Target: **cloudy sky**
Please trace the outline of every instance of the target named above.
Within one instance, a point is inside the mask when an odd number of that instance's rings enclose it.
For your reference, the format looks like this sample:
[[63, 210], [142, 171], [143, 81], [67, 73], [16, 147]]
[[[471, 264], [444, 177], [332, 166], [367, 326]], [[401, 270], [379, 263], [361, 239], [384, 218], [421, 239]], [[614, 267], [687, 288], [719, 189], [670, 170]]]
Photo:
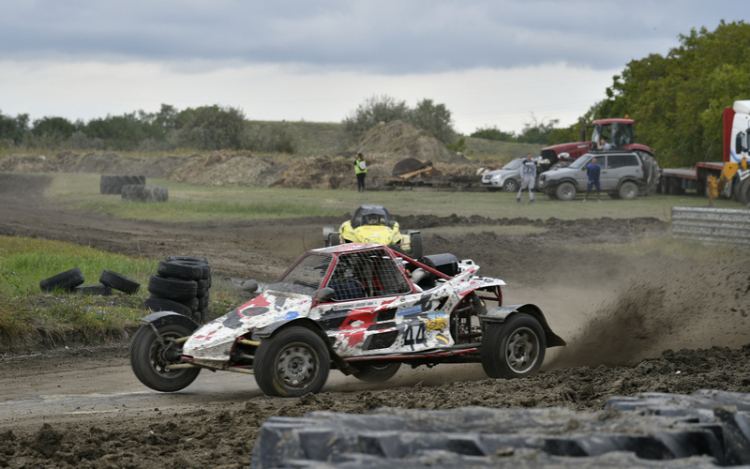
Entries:
[[385, 94], [413, 105], [424, 97], [448, 105], [458, 131], [469, 134], [479, 127], [494, 126], [507, 131], [518, 131], [530, 120], [559, 119], [561, 125], [570, 125], [594, 103], [604, 98], [605, 89], [629, 61], [655, 53], [664, 55], [679, 44], [679, 35], [704, 27], [714, 31], [720, 20], [739, 21], [749, 9], [746, 0], [568, 1], [510, 0], [495, 1], [387, 0], [367, 1], [129, 0], [32, 0], [18, 1], [0, 0], [0, 112], [5, 115], [29, 114], [32, 120], [51, 115], [86, 120], [140, 110], [156, 113], [163, 102], [182, 108], [216, 104], [241, 108], [248, 119], [339, 122], [368, 97]]

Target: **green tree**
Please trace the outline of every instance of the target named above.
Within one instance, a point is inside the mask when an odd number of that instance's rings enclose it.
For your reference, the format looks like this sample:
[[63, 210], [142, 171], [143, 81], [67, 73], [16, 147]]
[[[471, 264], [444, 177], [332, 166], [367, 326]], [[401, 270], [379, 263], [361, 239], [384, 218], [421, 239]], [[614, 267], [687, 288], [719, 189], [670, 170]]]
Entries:
[[57, 134], [65, 138], [70, 138], [77, 129], [76, 125], [63, 117], [46, 117], [35, 120], [30, 132], [36, 136], [41, 136], [45, 134]]
[[516, 137], [515, 132], [505, 132], [500, 130], [495, 126], [492, 127], [478, 128], [471, 134], [470, 133], [470, 137], [479, 138], [490, 140], [499, 141], [510, 142], [515, 141]]
[[234, 149], [242, 149], [245, 119], [242, 111], [231, 107], [222, 107], [216, 105], [196, 108], [188, 108], [176, 114], [175, 119], [175, 128], [179, 133], [179, 140], [180, 146], [189, 147], [205, 150]]
[[365, 100], [365, 102], [359, 105], [356, 110], [350, 113], [343, 121], [346, 132], [357, 138], [371, 128], [381, 122], [388, 123], [396, 120], [409, 121], [409, 109], [405, 101], [398, 101], [394, 98], [386, 95], [381, 96], [374, 96]]
[[435, 104], [433, 100], [427, 99], [417, 102], [414, 109], [409, 108], [405, 101], [399, 101], [392, 97], [386, 95], [369, 97], [343, 120], [345, 129], [352, 137], [357, 138], [380, 122], [386, 123], [398, 120], [417, 126], [433, 134], [436, 138], [444, 143], [448, 143], [456, 140], [456, 133], [452, 126], [451, 113], [444, 104]]
[[424, 99], [417, 103], [415, 108], [409, 112], [408, 122], [421, 128], [429, 132], [436, 138], [445, 144], [453, 142], [456, 138], [456, 133], [452, 126], [451, 113], [444, 104], [434, 104], [433, 100], [428, 99]]
[[19, 114], [14, 118], [3, 115], [0, 111], [0, 140], [12, 140], [16, 144], [21, 143], [28, 131], [29, 123], [29, 118], [28, 114]]
[[620, 75], [614, 77], [613, 84], [606, 91], [608, 96], [595, 117], [607, 117], [629, 115], [636, 120], [638, 141], [652, 147], [662, 166], [691, 166], [704, 159], [717, 160], [721, 158], [721, 114], [724, 107], [731, 107], [735, 100], [750, 98], [750, 26], [743, 21], [728, 23], [722, 21], [713, 32], [703, 28], [680, 36], [681, 45], [673, 49], [664, 57], [654, 54], [640, 60], [631, 61]]

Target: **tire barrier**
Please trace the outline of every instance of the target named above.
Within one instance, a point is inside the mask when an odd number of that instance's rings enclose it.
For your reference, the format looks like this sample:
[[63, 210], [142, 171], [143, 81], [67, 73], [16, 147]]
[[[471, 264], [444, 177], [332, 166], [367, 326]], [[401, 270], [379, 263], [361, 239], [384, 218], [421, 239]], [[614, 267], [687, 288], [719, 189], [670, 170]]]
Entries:
[[39, 286], [42, 292], [51, 292], [58, 288], [64, 290], [73, 291], [78, 286], [83, 284], [85, 280], [82, 272], [80, 268], [76, 267], [69, 270], [40, 281]]
[[146, 181], [145, 176], [123, 175], [102, 175], [100, 179], [100, 194], [121, 194], [123, 186], [130, 185], [145, 185]]
[[137, 293], [140, 287], [140, 283], [133, 280], [127, 277], [112, 271], [104, 269], [99, 278], [100, 283], [119, 291], [129, 294], [133, 294]]
[[271, 417], [261, 427], [253, 453], [251, 468], [343, 469], [356, 468], [366, 469], [496, 467], [545, 468], [549, 467], [666, 468], [688, 467], [709, 468], [750, 464], [750, 395], [715, 391], [699, 391], [691, 395], [648, 393], [633, 398], [613, 397], [602, 412], [578, 412], [565, 408], [531, 409], [494, 409], [475, 407], [443, 411], [433, 411], [381, 408], [370, 414], [359, 415], [330, 412], [313, 412], [302, 418]]
[[113, 289], [121, 291], [128, 294], [133, 294], [137, 292], [140, 286], [139, 283], [120, 274], [104, 269], [99, 278], [99, 284], [83, 285], [85, 281], [84, 276], [80, 268], [76, 267], [41, 281], [39, 284], [40, 288], [43, 292], [50, 292], [59, 289], [86, 295], [100, 295], [107, 296], [111, 295]]
[[121, 196], [122, 201], [153, 202], [168, 202], [168, 189], [166, 186], [158, 185], [126, 185], [122, 187]]
[[191, 318], [198, 323], [204, 323], [207, 318], [211, 277], [210, 266], [207, 260], [202, 258], [182, 256], [172, 256], [158, 263], [157, 274], [151, 276], [148, 285], [148, 291], [152, 295], [143, 302], [148, 310], [155, 311], [173, 311]]

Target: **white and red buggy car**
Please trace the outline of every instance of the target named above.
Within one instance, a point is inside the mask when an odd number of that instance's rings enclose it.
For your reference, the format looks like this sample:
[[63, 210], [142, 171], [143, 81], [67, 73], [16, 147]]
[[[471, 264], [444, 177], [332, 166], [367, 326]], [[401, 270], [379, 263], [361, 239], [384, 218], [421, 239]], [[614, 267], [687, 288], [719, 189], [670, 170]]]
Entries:
[[414, 366], [446, 363], [481, 363], [488, 376], [495, 378], [517, 378], [534, 374], [541, 367], [547, 347], [562, 346], [566, 343], [551, 331], [541, 310], [533, 304], [503, 306], [501, 287], [506, 284], [501, 280], [476, 275], [480, 267], [469, 260], [459, 261], [451, 253], [427, 256], [418, 261], [380, 245], [352, 243], [309, 251], [301, 256], [281, 277], [248, 303], [201, 327], [186, 317], [172, 312], [155, 312], [143, 319], [145, 324], [134, 336], [130, 351], [131, 365], [139, 381], [154, 390], [167, 392], [182, 390], [195, 380], [201, 369], [234, 371], [254, 374], [259, 388], [268, 395], [293, 397], [321, 391], [332, 367], [365, 381], [383, 381], [393, 376], [402, 364]]

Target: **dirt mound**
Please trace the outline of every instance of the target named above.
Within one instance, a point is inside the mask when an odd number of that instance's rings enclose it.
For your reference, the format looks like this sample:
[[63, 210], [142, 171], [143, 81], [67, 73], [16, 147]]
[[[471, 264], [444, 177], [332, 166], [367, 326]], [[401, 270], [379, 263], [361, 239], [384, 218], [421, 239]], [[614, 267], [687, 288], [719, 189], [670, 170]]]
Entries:
[[357, 142], [349, 149], [353, 152], [362, 152], [366, 158], [375, 157], [394, 163], [399, 160], [406, 158], [416, 158], [424, 162], [428, 161], [455, 164], [467, 163], [466, 158], [448, 150], [445, 145], [434, 137], [430, 133], [399, 120], [388, 123], [380, 123], [363, 134]]

